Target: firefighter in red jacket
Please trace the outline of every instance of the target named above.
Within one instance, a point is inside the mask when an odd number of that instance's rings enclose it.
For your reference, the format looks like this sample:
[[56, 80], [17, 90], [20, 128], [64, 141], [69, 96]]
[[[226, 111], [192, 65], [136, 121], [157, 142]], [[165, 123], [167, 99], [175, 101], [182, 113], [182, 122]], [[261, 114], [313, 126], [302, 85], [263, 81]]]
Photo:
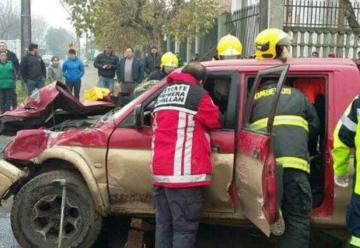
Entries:
[[208, 93], [201, 86], [206, 78], [207, 72], [206, 68], [199, 63], [190, 63], [179, 72], [174, 72], [168, 76], [168, 84], [156, 100], [153, 112], [153, 120], [152, 163], [152, 175], [156, 212], [156, 248], [178, 248], [182, 247], [191, 248], [195, 246], [196, 238], [202, 206], [203, 198], [202, 194], [204, 187], [211, 183], [211, 175], [212, 169], [209, 131], [221, 127], [218, 108], [213, 102]]

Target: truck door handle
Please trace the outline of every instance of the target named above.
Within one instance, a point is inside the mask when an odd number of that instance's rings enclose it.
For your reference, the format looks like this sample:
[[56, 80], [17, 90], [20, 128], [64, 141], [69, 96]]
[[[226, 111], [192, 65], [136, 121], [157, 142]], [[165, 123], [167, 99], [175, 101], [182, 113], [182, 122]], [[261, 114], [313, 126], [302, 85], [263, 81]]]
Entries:
[[252, 152], [252, 156], [257, 159], [259, 159], [260, 155], [260, 149], [259, 148], [255, 148]]
[[218, 153], [220, 150], [220, 145], [219, 144], [215, 144], [211, 146], [213, 154], [214, 153]]

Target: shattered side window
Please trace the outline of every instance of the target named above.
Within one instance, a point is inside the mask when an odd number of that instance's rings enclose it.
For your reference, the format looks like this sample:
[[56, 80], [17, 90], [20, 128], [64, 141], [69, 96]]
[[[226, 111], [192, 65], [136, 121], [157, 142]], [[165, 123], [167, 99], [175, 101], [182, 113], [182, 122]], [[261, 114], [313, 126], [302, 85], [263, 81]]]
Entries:
[[127, 128], [131, 127], [135, 127], [135, 111], [133, 111], [119, 126], [120, 128], [124, 128], [127, 127]]

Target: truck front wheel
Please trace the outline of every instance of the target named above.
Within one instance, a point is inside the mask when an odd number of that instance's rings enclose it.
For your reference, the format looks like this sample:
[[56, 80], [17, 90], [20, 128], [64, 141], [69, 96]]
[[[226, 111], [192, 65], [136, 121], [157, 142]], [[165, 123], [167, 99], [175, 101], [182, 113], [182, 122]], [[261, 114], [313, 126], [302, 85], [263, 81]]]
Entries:
[[58, 236], [60, 227], [62, 194], [62, 186], [55, 182], [56, 180], [65, 179], [66, 194], [63, 229], [62, 247], [91, 247], [96, 240], [101, 230], [102, 222], [102, 218], [96, 210], [92, 198], [88, 189], [82, 178], [76, 172], [64, 171], [59, 170], [57, 171], [52, 171], [41, 174], [34, 178], [22, 187], [15, 197], [11, 213], [11, 223], [13, 232], [21, 247], [58, 247]]

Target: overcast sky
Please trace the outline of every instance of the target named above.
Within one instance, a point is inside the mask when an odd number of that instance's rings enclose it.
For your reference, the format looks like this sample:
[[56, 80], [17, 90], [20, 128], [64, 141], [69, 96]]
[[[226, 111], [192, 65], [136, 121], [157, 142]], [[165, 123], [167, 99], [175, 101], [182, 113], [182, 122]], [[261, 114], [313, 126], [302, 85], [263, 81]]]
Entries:
[[[62, 27], [71, 30], [73, 30], [72, 26], [69, 20], [68, 19], [69, 16], [67, 12], [59, 2], [60, 0], [31, 0], [32, 14], [32, 16], [40, 16], [44, 18], [47, 22], [49, 26], [58, 27]], [[10, 0], [13, 4], [13, 8], [18, 10], [20, 15], [20, 8], [21, 0]]]
[[49, 26], [60, 27], [62, 27], [68, 29], [73, 30], [70, 22], [68, 19], [69, 16], [67, 12], [62, 6], [62, 5], [58, 2], [62, 0], [31, 0], [32, 4], [32, 15], [36, 16], [40, 16], [44, 18], [48, 23]]

